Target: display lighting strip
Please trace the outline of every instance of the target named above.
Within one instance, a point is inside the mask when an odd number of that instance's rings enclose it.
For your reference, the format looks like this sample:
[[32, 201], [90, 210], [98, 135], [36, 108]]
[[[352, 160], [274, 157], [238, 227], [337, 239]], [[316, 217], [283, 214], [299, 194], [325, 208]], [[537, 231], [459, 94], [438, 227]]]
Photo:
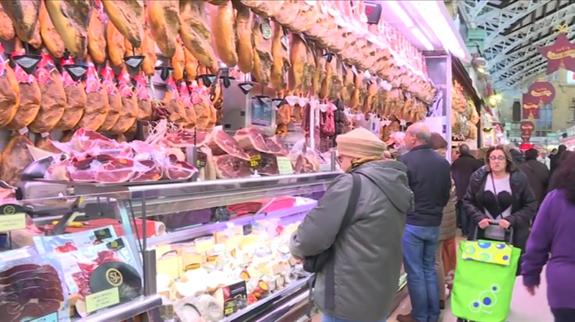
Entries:
[[424, 47], [425, 49], [430, 51], [434, 49], [433, 45], [431, 43], [418, 27], [416, 27], [413, 21], [405, 11], [399, 4], [399, 3], [395, 1], [391, 1], [387, 3], [389, 7], [395, 14], [418, 40]]
[[440, 2], [436, 1], [422, 1], [417, 1], [409, 2], [412, 7], [419, 12], [419, 15], [424, 19], [426, 23], [432, 30], [442, 44], [445, 50], [447, 50], [459, 58], [464, 59], [466, 56], [466, 52], [462, 47], [458, 38], [453, 29], [449, 24], [447, 17], [440, 8]]

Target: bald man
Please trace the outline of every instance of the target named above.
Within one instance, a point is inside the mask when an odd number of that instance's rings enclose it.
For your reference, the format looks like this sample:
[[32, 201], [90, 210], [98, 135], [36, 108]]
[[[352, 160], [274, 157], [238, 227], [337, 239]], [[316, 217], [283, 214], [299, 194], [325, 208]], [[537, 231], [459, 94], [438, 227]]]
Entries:
[[411, 314], [398, 316], [398, 322], [437, 322], [440, 314], [440, 302], [437, 281], [437, 277], [434, 266], [436, 249], [438, 245], [438, 241], [443, 210], [449, 200], [451, 187], [450, 166], [447, 160], [434, 151], [431, 145], [431, 133], [428, 127], [422, 123], [415, 123], [408, 128], [404, 139], [405, 145], [410, 151], [399, 159], [407, 166], [410, 189], [414, 192], [415, 207], [408, 212], [406, 225], [402, 244], [405, 269], [408, 275], [408, 286], [412, 307]]

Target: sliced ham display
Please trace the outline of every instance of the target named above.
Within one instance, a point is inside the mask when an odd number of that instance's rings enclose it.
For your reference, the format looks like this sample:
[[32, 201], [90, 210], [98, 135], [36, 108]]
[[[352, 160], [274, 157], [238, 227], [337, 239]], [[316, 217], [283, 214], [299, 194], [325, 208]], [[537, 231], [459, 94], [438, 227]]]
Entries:
[[221, 179], [229, 179], [245, 177], [249, 177], [252, 173], [250, 169], [247, 161], [230, 155], [221, 155], [219, 156], [214, 156], [215, 167], [216, 169], [217, 177]]
[[37, 318], [59, 311], [64, 300], [64, 294], [59, 276], [56, 270], [51, 265], [19, 264], [0, 272], [0, 315], [3, 321], [18, 321]]
[[43, 133], [51, 131], [58, 124], [65, 112], [67, 105], [67, 99], [62, 76], [56, 68], [52, 59], [47, 54], [43, 54], [42, 60], [37, 71], [37, 78], [39, 82], [41, 91], [41, 101], [40, 110], [35, 120], [29, 126], [30, 130], [37, 133]]
[[157, 181], [162, 179], [163, 175], [163, 169], [158, 163], [153, 160], [142, 160], [137, 162], [139, 163], [137, 172], [134, 176], [131, 181], [134, 182], [142, 182]]
[[221, 129], [221, 127], [217, 127], [212, 131], [208, 145], [212, 150], [214, 156], [218, 156], [223, 154], [227, 154], [244, 160], [248, 160], [250, 159], [249, 155], [245, 152], [234, 138]]
[[184, 148], [188, 146], [193, 145], [201, 146], [207, 143], [210, 136], [208, 132], [201, 131], [187, 130], [179, 130], [181, 131], [169, 133], [165, 138], [166, 144], [171, 147], [180, 147]]
[[259, 152], [268, 153], [270, 152], [263, 135], [257, 129], [253, 128], [244, 128], [239, 130], [235, 133], [234, 138], [238, 143], [240, 147], [247, 150], [254, 149]]
[[54, 0], [50, 1], [46, 1], [46, 8], [56, 29], [62, 38], [67, 50], [75, 57], [84, 59], [87, 52], [87, 45], [88, 41], [87, 36], [91, 10], [90, 1], [86, 0], [65, 1], [61, 0]]

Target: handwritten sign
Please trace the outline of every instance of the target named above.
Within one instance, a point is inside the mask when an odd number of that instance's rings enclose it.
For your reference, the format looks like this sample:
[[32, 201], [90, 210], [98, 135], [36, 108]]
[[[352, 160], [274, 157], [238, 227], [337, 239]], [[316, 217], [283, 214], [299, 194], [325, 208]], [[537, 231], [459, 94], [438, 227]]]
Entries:
[[86, 308], [87, 314], [98, 310], [104, 308], [120, 303], [119, 296], [119, 291], [117, 287], [116, 287], [88, 295], [85, 299], [86, 303]]
[[0, 215], [0, 232], [7, 232], [15, 230], [26, 229], [26, 214], [22, 213], [15, 213], [17, 214], [5, 215]]

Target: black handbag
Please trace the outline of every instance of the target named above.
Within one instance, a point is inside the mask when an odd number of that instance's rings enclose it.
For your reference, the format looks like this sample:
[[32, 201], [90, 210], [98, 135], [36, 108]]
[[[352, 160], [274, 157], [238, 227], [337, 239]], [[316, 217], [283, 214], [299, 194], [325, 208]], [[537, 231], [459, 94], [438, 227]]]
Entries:
[[[349, 226], [354, 212], [355, 212], [359, 196], [361, 190], [359, 174], [351, 173], [353, 179], [351, 196], [350, 197], [346, 211], [344, 215], [342, 223], [335, 239], [336, 242], [341, 235]], [[306, 272], [312, 273], [316, 273], [322, 270], [326, 263], [333, 257], [334, 246], [333, 243], [328, 249], [317, 255], [304, 257], [303, 268]]]

